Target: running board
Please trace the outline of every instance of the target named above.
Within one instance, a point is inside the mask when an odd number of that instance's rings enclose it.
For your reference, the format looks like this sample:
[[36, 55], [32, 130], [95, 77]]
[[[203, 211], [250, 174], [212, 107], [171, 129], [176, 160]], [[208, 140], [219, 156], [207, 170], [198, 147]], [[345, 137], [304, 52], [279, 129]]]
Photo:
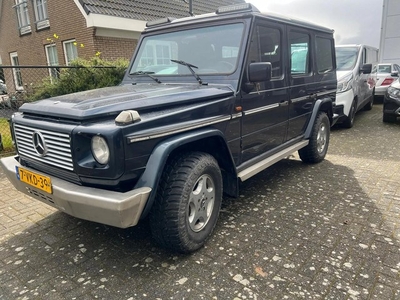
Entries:
[[246, 169], [245, 169], [238, 173], [238, 176], [242, 182], [246, 180], [267, 168], [286, 157], [287, 157], [294, 152], [308, 145], [309, 141], [310, 140], [304, 140], [291, 146], [257, 163]]

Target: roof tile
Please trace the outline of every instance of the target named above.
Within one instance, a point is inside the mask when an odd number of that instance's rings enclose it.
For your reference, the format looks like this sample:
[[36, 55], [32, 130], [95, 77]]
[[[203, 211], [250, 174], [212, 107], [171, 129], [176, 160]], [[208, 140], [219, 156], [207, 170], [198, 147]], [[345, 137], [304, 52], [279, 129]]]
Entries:
[[[175, 17], [177, 18], [189, 16], [189, 5], [182, 0], [79, 0], [84, 9], [88, 13], [99, 14], [119, 17], [130, 18], [139, 20], [148, 21], [164, 17]], [[218, 7], [233, 4], [242, 3], [246, 2], [243, 0], [193, 0], [193, 13], [196, 15], [215, 11]]]

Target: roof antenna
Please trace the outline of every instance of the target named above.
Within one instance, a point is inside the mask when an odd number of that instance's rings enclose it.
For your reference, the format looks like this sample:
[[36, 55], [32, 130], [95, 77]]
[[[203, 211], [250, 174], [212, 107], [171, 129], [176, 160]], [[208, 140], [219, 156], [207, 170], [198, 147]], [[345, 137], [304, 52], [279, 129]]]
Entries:
[[186, 3], [189, 3], [189, 12], [190, 16], [194, 16], [193, 9], [192, 1], [194, 0], [182, 0]]

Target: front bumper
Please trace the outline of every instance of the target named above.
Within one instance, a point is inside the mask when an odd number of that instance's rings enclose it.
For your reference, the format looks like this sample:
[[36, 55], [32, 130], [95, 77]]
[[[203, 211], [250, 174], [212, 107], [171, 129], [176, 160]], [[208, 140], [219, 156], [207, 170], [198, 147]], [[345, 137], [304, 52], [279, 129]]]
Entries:
[[341, 116], [340, 114], [339, 118], [344, 117], [348, 117], [350, 113], [351, 106], [353, 102], [354, 96], [353, 90], [351, 89], [349, 90], [341, 93], [337, 93], [335, 102], [337, 107], [341, 107], [342, 109]]
[[[56, 208], [70, 215], [78, 218], [122, 228], [126, 228], [136, 225], [139, 220], [148, 198], [151, 191], [150, 187], [143, 187], [124, 193], [117, 192], [95, 188], [80, 186], [55, 177], [51, 177], [53, 194], [47, 193], [31, 186], [19, 180], [16, 175], [16, 166], [22, 167], [14, 156], [0, 159], [0, 165], [3, 169], [7, 177], [17, 190], [33, 198]], [[36, 170], [31, 171], [38, 173]]]
[[385, 95], [383, 103], [383, 113], [397, 116], [400, 116], [400, 99], [395, 99], [391, 98], [387, 95]]

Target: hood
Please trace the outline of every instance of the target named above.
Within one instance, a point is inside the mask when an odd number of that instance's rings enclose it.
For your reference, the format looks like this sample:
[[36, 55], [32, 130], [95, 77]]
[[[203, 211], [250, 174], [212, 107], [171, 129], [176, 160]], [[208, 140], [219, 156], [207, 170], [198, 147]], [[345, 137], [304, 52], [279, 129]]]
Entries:
[[143, 84], [133, 85], [132, 84], [119, 86], [102, 88], [55, 97], [30, 103], [26, 103], [21, 106], [19, 111], [25, 113], [30, 113], [48, 116], [80, 120], [89, 119], [104, 116], [116, 115], [125, 110], [143, 110], [164, 108], [174, 105], [180, 105], [203, 101], [233, 95], [233, 91], [227, 86], [222, 86], [182, 85], [148, 84]]
[[345, 77], [351, 74], [352, 74], [352, 70], [346, 70], [342, 71], [336, 71], [337, 76], [337, 80], [339, 81], [343, 79]]

